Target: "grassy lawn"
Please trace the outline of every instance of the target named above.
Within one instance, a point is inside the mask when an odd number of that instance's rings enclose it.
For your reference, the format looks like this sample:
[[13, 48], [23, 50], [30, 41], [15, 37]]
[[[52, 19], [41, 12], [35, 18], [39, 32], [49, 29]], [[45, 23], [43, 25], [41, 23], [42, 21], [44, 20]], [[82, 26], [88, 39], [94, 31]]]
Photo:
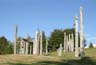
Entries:
[[85, 51], [86, 57], [81, 59], [80, 58], [76, 58], [74, 57], [74, 53], [70, 52], [71, 53], [62, 53], [62, 56], [61, 57], [57, 56], [57, 52], [53, 52], [51, 53], [47, 56], [39, 56], [25, 55], [0, 55], [0, 65], [96, 65], [96, 48], [92, 49], [85, 49]]

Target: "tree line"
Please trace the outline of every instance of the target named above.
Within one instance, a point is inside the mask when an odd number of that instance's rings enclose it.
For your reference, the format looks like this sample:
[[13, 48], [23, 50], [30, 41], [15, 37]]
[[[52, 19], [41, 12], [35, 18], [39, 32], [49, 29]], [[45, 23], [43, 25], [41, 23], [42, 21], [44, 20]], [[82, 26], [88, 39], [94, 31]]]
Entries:
[[[61, 30], [63, 29], [58, 29], [52, 30], [54, 31], [50, 33], [52, 34], [48, 37], [46, 37], [44, 30], [43, 33], [43, 50], [45, 53], [46, 44], [46, 40], [48, 40], [48, 50], [51, 51], [56, 51], [59, 47], [62, 42], [62, 46], [63, 46], [64, 40], [64, 32], [66, 32], [66, 35], [73, 33], [74, 41], [75, 44], [75, 29], [73, 28], [69, 29]], [[13, 43], [9, 41], [3, 36], [1, 36], [0, 39], [0, 54], [12, 54], [13, 52]], [[78, 32], [78, 38], [79, 42], [78, 40], [79, 43], [78, 43], [80, 46], [80, 35]], [[21, 47], [20, 46], [20, 42], [17, 42], [17, 48]], [[22, 37], [18, 37], [17, 40], [17, 41], [21, 41]], [[31, 40], [34, 39], [29, 36], [28, 37], [28, 40]], [[86, 43], [85, 37], [84, 39], [84, 43]], [[86, 44], [85, 45], [86, 47]], [[92, 44], [91, 45], [92, 47]]]

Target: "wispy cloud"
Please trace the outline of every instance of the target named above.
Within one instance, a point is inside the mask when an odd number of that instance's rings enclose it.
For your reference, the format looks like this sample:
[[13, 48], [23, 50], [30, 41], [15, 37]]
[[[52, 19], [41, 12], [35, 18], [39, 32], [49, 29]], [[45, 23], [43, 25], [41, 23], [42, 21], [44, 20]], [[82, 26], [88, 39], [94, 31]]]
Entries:
[[94, 47], [96, 47], [96, 44], [93, 44]]

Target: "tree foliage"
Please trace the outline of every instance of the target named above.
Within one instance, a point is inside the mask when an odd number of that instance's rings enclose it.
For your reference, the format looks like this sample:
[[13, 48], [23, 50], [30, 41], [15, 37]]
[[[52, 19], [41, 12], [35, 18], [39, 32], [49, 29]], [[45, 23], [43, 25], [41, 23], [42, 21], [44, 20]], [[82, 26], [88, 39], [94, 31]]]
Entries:
[[63, 30], [59, 29], [61, 30], [57, 29], [55, 29], [51, 34], [50, 38], [49, 39], [49, 48], [53, 49], [51, 50], [54, 51], [58, 48], [59, 48], [61, 42], [62, 44], [64, 39], [63, 32]]
[[92, 41], [89, 46], [89, 48], [94, 48]]
[[[74, 40], [74, 48], [75, 46], [75, 29], [73, 28], [69, 28], [71, 29], [60, 30], [62, 29], [56, 29], [52, 32], [50, 37], [49, 40], [49, 49], [50, 47], [52, 51], [57, 50], [55, 49], [59, 48], [61, 42], [63, 47], [64, 45], [63, 46], [64, 40], [64, 32], [66, 32], [67, 37], [69, 34], [73, 34]], [[78, 33], [78, 44], [80, 47], [80, 33]], [[84, 45], [86, 41], [84, 38]]]
[[[63, 45], [64, 41], [64, 32], [66, 32], [67, 37], [68, 35], [73, 33], [74, 39], [75, 39], [75, 32], [74, 28], [71, 29], [67, 29], [63, 30], [60, 29], [56, 29], [52, 32], [50, 37], [49, 40], [50, 45], [49, 46], [52, 50], [53, 51], [57, 49], [57, 47], [58, 49], [60, 45], [62, 42], [62, 46], [65, 46]], [[76, 40], [74, 40], [74, 41], [75, 41]]]
[[13, 47], [12, 43], [7, 40], [3, 35], [1, 38], [0, 36], [0, 54], [8, 54], [13, 53]]

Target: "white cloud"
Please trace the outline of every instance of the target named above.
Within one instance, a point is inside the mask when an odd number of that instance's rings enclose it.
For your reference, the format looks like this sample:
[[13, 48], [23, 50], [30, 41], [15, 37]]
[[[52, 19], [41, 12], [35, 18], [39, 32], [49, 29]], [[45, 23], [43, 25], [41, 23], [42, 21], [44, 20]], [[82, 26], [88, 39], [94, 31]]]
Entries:
[[88, 48], [88, 46], [84, 47], [87, 48]]
[[96, 44], [93, 44], [94, 47], [96, 47]]

